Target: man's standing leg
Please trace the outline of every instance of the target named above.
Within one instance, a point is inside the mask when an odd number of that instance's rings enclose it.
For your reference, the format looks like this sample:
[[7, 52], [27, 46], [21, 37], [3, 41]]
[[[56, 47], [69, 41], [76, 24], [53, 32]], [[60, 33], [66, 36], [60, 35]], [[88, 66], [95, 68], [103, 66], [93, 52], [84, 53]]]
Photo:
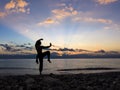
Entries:
[[39, 63], [40, 61], [39, 68], [40, 76], [42, 74], [43, 66], [43, 58], [39, 58]]

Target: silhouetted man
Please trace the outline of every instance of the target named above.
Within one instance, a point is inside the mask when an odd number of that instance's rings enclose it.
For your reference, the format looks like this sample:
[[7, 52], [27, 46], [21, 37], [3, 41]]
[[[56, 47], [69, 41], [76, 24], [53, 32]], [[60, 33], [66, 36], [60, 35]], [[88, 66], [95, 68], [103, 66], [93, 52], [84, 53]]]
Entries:
[[42, 49], [45, 49], [51, 47], [52, 46], [51, 42], [49, 46], [41, 46], [41, 40], [42, 40], [44, 39], [40, 39], [36, 41], [35, 46], [37, 53], [36, 58], [36, 62], [38, 65], [38, 58], [39, 60], [39, 64], [40, 62], [39, 67], [39, 69], [40, 75], [43, 69], [43, 59], [47, 54], [48, 60], [48, 62], [51, 63], [50, 58], [50, 51], [48, 51], [42, 52]]

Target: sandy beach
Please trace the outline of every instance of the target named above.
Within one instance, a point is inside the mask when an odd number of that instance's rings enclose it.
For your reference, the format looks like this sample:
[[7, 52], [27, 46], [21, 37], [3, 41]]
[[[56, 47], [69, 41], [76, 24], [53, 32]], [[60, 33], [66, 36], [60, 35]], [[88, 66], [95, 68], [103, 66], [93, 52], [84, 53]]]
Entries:
[[60, 75], [51, 74], [45, 75], [46, 74], [40, 75], [14, 75], [4, 76], [0, 76], [0, 90], [120, 90], [120, 72], [108, 72], [106, 73], [102, 73], [86, 74], [76, 74]]

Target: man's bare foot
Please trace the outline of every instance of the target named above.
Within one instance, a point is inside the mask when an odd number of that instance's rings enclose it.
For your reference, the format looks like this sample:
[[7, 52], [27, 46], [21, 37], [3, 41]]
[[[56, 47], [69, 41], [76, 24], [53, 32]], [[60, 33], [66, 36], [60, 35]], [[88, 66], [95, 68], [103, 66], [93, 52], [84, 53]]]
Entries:
[[52, 61], [48, 60], [49, 63], [52, 63], [50, 62]]
[[41, 75], [42, 75], [41, 71], [40, 74]]

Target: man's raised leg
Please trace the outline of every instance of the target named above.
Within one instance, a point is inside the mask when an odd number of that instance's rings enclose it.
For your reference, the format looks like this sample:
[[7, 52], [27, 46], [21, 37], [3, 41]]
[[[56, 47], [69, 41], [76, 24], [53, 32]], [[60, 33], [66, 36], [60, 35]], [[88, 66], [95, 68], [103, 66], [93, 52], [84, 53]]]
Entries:
[[45, 57], [47, 54], [48, 60], [48, 62], [51, 63], [50, 58], [50, 51], [47, 51], [43, 53]]

